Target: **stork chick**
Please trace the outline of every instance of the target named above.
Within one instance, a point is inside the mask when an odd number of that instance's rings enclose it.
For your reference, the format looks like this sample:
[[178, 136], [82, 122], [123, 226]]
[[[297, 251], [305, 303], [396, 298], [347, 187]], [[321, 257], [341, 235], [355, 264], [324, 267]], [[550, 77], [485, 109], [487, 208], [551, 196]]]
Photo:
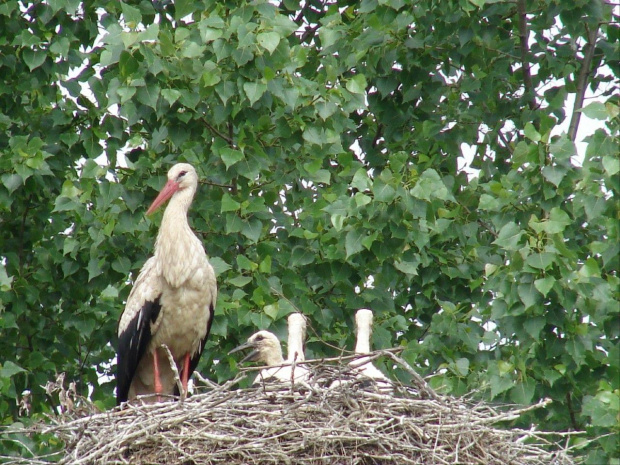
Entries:
[[[361, 309], [356, 312], [355, 320], [356, 322], [356, 342], [355, 353], [360, 354], [366, 354], [370, 352], [370, 339], [372, 334], [373, 316], [373, 311], [366, 309]], [[363, 357], [359, 359], [353, 360], [350, 364], [355, 370], [359, 377], [364, 377], [369, 378], [375, 381], [379, 390], [386, 392], [391, 390], [391, 381], [370, 361], [368, 357]]]
[[[242, 359], [240, 363], [249, 361], [261, 362], [268, 366], [260, 371], [253, 384], [257, 385], [264, 381], [274, 381], [284, 383], [290, 383], [292, 371], [290, 366], [280, 366], [286, 363], [283, 359], [281, 345], [277, 337], [273, 333], [263, 330], [254, 334], [248, 338], [247, 342], [231, 350], [229, 354], [248, 349], [252, 350]], [[305, 379], [301, 372], [297, 372], [297, 366], [293, 382], [301, 381]]]
[[304, 350], [306, 334], [306, 317], [300, 313], [291, 313], [288, 318], [288, 352], [287, 361], [291, 362], [296, 361], [304, 361], [305, 357]]
[[295, 370], [295, 377], [302, 377], [307, 380], [309, 374], [308, 369], [303, 366], [295, 365], [299, 362], [305, 361], [304, 349], [306, 336], [306, 317], [300, 313], [291, 313], [288, 318], [288, 350], [287, 361], [292, 364], [291, 369]]
[[169, 170], [167, 183], [147, 211], [147, 215], [154, 212], [169, 199], [155, 243], [154, 255], [146, 261], [135, 282], [118, 325], [117, 388], [117, 404], [133, 399], [138, 395], [157, 394], [146, 401], [159, 400], [161, 395], [179, 394], [175, 379], [175, 373], [170, 363], [164, 346], [168, 347], [181, 378], [183, 394], [187, 393], [188, 380], [198, 364], [212, 324], [217, 293], [215, 274], [209, 262], [201, 241], [190, 228], [187, 215], [198, 185], [198, 177], [194, 168], [186, 163], [178, 163]]

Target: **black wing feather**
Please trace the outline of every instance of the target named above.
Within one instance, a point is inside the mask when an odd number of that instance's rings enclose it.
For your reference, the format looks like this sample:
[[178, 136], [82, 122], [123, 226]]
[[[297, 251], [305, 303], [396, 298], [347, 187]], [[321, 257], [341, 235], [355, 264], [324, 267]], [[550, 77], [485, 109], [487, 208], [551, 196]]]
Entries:
[[[198, 350], [190, 360], [188, 378], [187, 376], [188, 381], [190, 379], [198, 364], [205, 346], [207, 340], [209, 336], [215, 312], [213, 304], [211, 304], [210, 309], [210, 314], [207, 322], [207, 326], [205, 335], [202, 339], [199, 346]], [[177, 384], [176, 386], [175, 384], [174, 393], [177, 396], [181, 395]]]
[[160, 298], [159, 296], [153, 301], [146, 301], [141, 309], [130, 322], [127, 326], [124, 331], [119, 334], [119, 339], [117, 361], [117, 406], [128, 400], [129, 389], [139, 363], [143, 356], [152, 337], [151, 330], [151, 323], [155, 322], [161, 310]]

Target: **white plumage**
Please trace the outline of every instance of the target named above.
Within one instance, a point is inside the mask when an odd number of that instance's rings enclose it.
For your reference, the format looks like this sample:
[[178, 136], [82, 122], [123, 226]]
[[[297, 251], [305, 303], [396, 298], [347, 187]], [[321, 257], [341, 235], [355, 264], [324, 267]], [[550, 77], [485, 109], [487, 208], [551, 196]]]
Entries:
[[[371, 310], [365, 309], [361, 309], [356, 312], [356, 318], [355, 316], [357, 334], [356, 335], [356, 342], [355, 353], [360, 354], [366, 354], [371, 351], [370, 340], [372, 334], [373, 314]], [[368, 357], [362, 357], [351, 362], [350, 365], [355, 368], [359, 376], [370, 378], [377, 382], [381, 390], [386, 387], [391, 387], [391, 381], [370, 361]]]
[[152, 213], [168, 199], [169, 203], [164, 213], [155, 245], [154, 255], [146, 261], [132, 288], [118, 326], [117, 403], [123, 402], [144, 394], [178, 394], [173, 372], [163, 345], [167, 346], [173, 357], [182, 380], [183, 390], [187, 392], [187, 382], [198, 363], [212, 324], [217, 293], [215, 275], [201, 242], [188, 225], [187, 214], [198, 185], [198, 179], [195, 169], [189, 164], [181, 163], [173, 166], [168, 173], [168, 181], [147, 212]]
[[289, 316], [288, 322], [289, 326], [288, 349], [287, 362], [283, 358], [281, 344], [277, 337], [271, 332], [263, 330], [252, 335], [246, 342], [228, 353], [232, 353], [247, 349], [252, 349], [240, 362], [251, 361], [261, 362], [268, 366], [259, 372], [253, 384], [256, 385], [266, 381], [274, 381], [284, 383], [299, 382], [308, 380], [309, 373], [306, 368], [295, 364], [305, 359], [303, 348], [306, 328], [306, 321], [303, 315], [297, 313]]
[[304, 350], [306, 334], [306, 317], [300, 313], [291, 313], [288, 318], [288, 345], [287, 362], [301, 362], [305, 360], [305, 355]]
[[[349, 363], [356, 378], [360, 380], [367, 380], [382, 393], [388, 394], [393, 392], [393, 387], [391, 381], [378, 369], [374, 366], [369, 357], [361, 357], [355, 359]], [[367, 309], [361, 309], [356, 312], [355, 320], [356, 324], [356, 339], [355, 354], [366, 354], [370, 353], [371, 349], [370, 341], [372, 333], [373, 317], [372, 311]], [[335, 380], [329, 387], [334, 388], [349, 384], [350, 381]]]

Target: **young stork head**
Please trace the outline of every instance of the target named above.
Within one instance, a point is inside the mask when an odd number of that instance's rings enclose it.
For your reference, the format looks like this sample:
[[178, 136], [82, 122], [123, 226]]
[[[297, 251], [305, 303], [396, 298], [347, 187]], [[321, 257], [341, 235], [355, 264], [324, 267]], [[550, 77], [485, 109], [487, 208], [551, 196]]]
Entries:
[[253, 361], [262, 362], [269, 366], [279, 365], [284, 363], [280, 341], [272, 332], [262, 330], [254, 334], [243, 344], [235, 348], [228, 353], [230, 354], [247, 349], [252, 349], [240, 362]]
[[149, 215], [153, 213], [170, 198], [178, 192], [186, 194], [190, 203], [198, 186], [198, 176], [193, 166], [186, 163], [177, 163], [168, 172], [167, 176], [168, 180], [164, 187], [148, 209], [146, 214]]

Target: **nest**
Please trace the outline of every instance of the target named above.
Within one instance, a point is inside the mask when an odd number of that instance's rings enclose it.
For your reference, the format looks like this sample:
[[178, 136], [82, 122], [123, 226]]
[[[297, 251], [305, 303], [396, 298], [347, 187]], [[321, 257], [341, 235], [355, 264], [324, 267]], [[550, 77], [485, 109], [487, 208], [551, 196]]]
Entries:
[[[348, 365], [336, 360], [306, 362], [312, 373], [310, 380], [294, 386], [265, 382], [257, 387], [237, 390], [239, 377], [220, 386], [208, 382], [187, 399], [153, 404], [128, 404], [123, 408], [84, 416], [74, 413], [43, 427], [43, 432], [52, 433], [66, 444], [65, 455], [59, 461], [65, 464], [302, 464], [460, 464], [567, 465], [575, 463], [566, 450], [553, 441], [562, 439], [561, 435], [530, 430], [501, 428], [500, 424], [517, 419], [523, 413], [536, 408], [543, 408], [546, 402], [520, 409], [502, 408], [437, 394], [393, 351], [377, 351], [372, 356], [387, 356], [412, 375], [412, 386], [396, 384], [388, 388], [355, 376]], [[13, 463], [42, 463], [34, 460]]]

